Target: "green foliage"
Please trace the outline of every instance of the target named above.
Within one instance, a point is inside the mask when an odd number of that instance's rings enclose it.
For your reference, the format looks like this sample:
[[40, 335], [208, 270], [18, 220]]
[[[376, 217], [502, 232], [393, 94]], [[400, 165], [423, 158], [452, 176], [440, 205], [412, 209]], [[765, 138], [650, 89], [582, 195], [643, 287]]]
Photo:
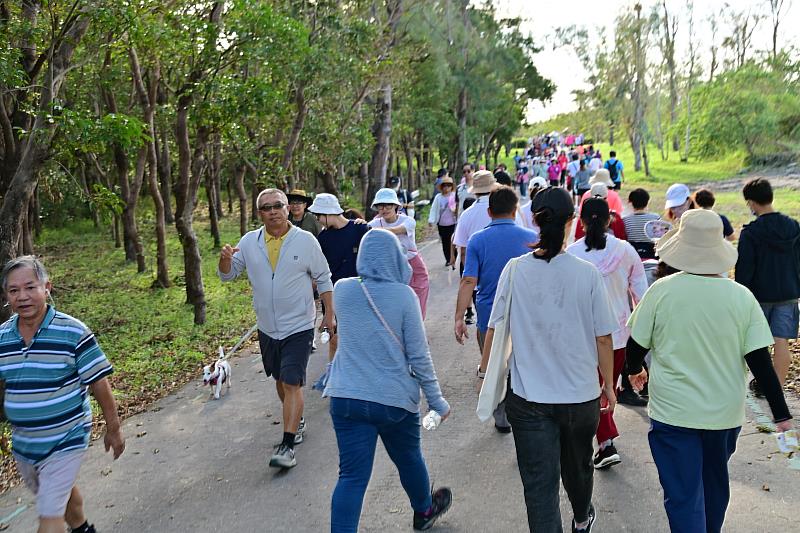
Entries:
[[[790, 73], [750, 62], [741, 68], [723, 73], [710, 83], [704, 83], [696, 87], [692, 93], [694, 112], [691, 119], [692, 145], [693, 153], [706, 157], [735, 150], [745, 150], [751, 157], [759, 153], [768, 153], [779, 151], [778, 143], [794, 140], [798, 140], [800, 117], [800, 86]], [[687, 119], [685, 112], [676, 126], [677, 131], [685, 131]]]

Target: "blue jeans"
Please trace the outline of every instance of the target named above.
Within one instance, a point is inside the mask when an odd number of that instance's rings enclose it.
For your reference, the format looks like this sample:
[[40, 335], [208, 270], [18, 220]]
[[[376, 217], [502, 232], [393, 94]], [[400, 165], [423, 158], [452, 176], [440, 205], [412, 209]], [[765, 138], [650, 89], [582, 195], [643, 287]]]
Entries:
[[521, 198], [525, 199], [527, 195], [528, 182], [518, 182], [520, 193]]
[[421, 453], [420, 415], [402, 409], [368, 401], [331, 397], [330, 410], [339, 450], [339, 478], [332, 497], [331, 533], [357, 533], [364, 495], [371, 475], [378, 435], [380, 436], [386, 451], [398, 470], [401, 483], [409, 498], [412, 508], [417, 512], [427, 512], [432, 504], [428, 471]]
[[664, 504], [672, 533], [720, 533], [730, 498], [728, 462], [735, 449], [740, 427], [722, 430], [707, 430], [684, 428], [651, 420], [651, 426], [648, 436], [651, 450], [659, 475], [660, 482], [664, 491]]

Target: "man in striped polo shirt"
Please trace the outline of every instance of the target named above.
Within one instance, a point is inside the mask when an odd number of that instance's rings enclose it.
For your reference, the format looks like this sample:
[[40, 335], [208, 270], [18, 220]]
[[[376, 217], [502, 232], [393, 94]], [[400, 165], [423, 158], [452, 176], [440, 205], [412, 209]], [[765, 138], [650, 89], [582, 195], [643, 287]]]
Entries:
[[112, 367], [97, 343], [93, 333], [81, 322], [47, 305], [51, 284], [44, 266], [34, 256], [22, 256], [8, 262], [2, 272], [3, 291], [14, 315], [0, 326], [0, 379], [3, 385], [5, 414], [12, 426], [12, 449], [18, 469], [26, 484], [36, 494], [39, 519], [39, 533], [64, 532], [65, 521], [72, 532], [93, 533], [94, 529], [84, 517], [82, 497], [75, 483], [84, 454], [89, 442], [92, 420], [88, 391], [92, 393], [102, 409], [107, 427], [104, 443], [107, 451], [112, 448], [115, 460], [122, 454], [125, 445], [110, 384], [106, 378], [112, 371]]

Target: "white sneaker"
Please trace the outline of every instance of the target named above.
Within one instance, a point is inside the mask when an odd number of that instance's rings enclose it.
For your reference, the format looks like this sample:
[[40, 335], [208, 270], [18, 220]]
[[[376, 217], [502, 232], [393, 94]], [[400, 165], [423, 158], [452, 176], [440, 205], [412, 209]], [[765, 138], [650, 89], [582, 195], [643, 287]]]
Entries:
[[268, 466], [286, 469], [296, 466], [295, 451], [284, 444], [281, 444], [271, 458]]
[[306, 425], [305, 418], [301, 417], [296, 434], [295, 433], [294, 442], [296, 444], [301, 444], [304, 440], [304, 434], [306, 429]]

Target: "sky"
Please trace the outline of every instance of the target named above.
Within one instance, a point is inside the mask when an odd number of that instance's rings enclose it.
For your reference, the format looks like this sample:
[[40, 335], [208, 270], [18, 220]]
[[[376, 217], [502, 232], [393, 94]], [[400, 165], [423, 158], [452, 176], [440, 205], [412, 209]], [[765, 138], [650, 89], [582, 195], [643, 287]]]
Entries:
[[[581, 76], [581, 66], [575, 54], [564, 48], [553, 50], [553, 36], [555, 28], [574, 24], [589, 29], [590, 36], [597, 36], [597, 28], [611, 28], [618, 13], [631, 9], [635, 2], [631, 0], [573, 0], [542, 3], [529, 0], [493, 0], [499, 18], [518, 17], [523, 20], [522, 30], [533, 37], [537, 45], [544, 49], [534, 57], [534, 62], [541, 74], [555, 83], [557, 90], [551, 102], [545, 105], [535, 102], [529, 106], [527, 114], [528, 123], [544, 120], [557, 114], [577, 109], [570, 91], [587, 87]], [[695, 38], [699, 41], [698, 51], [706, 63], [710, 58], [710, 28], [706, 20], [712, 13], [744, 11], [758, 12], [766, 17], [758, 25], [753, 36], [754, 50], [771, 49], [772, 28], [768, 0], [695, 0], [694, 7]], [[791, 21], [800, 21], [800, 0], [785, 0], [783, 21], [779, 29], [778, 45], [791, 43], [800, 48], [800, 25]], [[676, 42], [676, 59], [679, 66], [685, 65], [687, 58], [687, 13], [685, 0], [667, 0], [667, 8], [672, 13], [679, 13], [679, 30]], [[719, 22], [718, 43], [729, 31], [730, 25], [724, 18]], [[644, 14], [656, 4], [661, 5], [660, 0], [641, 0]], [[613, 37], [609, 31], [609, 40], [613, 43]]]

